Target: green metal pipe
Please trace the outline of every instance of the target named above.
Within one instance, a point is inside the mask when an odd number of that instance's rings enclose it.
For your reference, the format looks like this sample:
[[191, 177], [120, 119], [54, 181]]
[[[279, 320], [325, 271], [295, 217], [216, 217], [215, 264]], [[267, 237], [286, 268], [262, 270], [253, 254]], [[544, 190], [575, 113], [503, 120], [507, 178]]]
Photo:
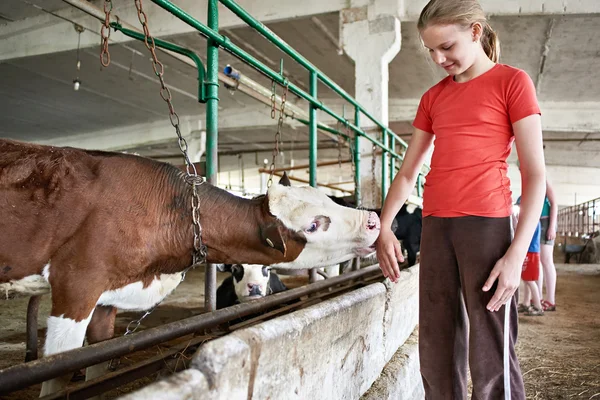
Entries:
[[[198, 100], [201, 104], [206, 102], [206, 97], [204, 79], [205, 81], [205, 68], [203, 62], [197, 54], [188, 49], [169, 42], [164, 41], [160, 39], [154, 38], [155, 45], [159, 47], [188, 57], [194, 62], [198, 71]], [[140, 41], [146, 40], [144, 34], [127, 28], [125, 28], [118, 23], [113, 23], [109, 24], [112, 28], [121, 32], [125, 35]]]
[[[219, 103], [218, 90], [219, 86], [218, 79], [218, 75], [219, 67], [218, 62], [219, 58], [218, 49], [218, 44], [209, 38], [207, 49], [207, 96], [206, 119], [207, 142], [206, 145], [207, 170], [207, 178], [210, 183], [216, 184], [218, 153], [218, 101]], [[218, 0], [209, 0], [208, 5], [208, 23], [212, 30], [218, 31]]]
[[[218, 81], [219, 65], [219, 49], [217, 43], [209, 39], [207, 45], [207, 80], [206, 84], [207, 88], [206, 117], [206, 164], [207, 178], [208, 182], [216, 185], [217, 181], [218, 165], [218, 109], [219, 99], [218, 95], [219, 85]], [[211, 312], [216, 310], [216, 265], [208, 263], [205, 270], [205, 310]], [[218, 0], [208, 0], [208, 24], [212, 31], [218, 32], [219, 27]]]
[[[186, 23], [199, 31], [209, 39], [217, 43], [225, 49], [249, 64], [260, 72], [281, 85], [288, 85], [289, 91], [304, 99], [317, 108], [322, 110], [340, 122], [346, 124], [346, 120], [327, 107], [320, 101], [303, 90], [274, 71], [245, 51], [234, 44], [227, 38], [199, 22], [182, 10], [167, 0], [151, 0], [156, 4], [168, 11]], [[349, 128], [358, 132], [362, 136], [373, 143], [381, 147], [381, 143], [372, 138], [351, 123], [348, 123]], [[363, 113], [373, 119], [355, 100], [349, 97], [349, 101]], [[390, 132], [399, 142], [405, 145], [404, 141], [394, 133]], [[380, 123], [375, 122], [383, 129], [388, 129]], [[331, 80], [325, 76], [326, 80]]]
[[[315, 187], [317, 186], [317, 109], [315, 105], [311, 103], [309, 107], [309, 182], [310, 186]], [[318, 86], [317, 74], [311, 70], [309, 79], [310, 83], [309, 84], [310, 95], [316, 98], [317, 96], [317, 84]]]
[[[382, 152], [381, 167], [381, 207], [387, 194], [388, 186], [388, 156], [385, 150]], [[386, 129], [382, 132], [382, 136], [383, 144], [387, 147], [388, 145], [388, 133]]]
[[[348, 141], [350, 137], [344, 133], [341, 132], [322, 123], [317, 123], [317, 129], [320, 130], [334, 134], [342, 137]], [[310, 123], [310, 121], [305, 119], [294, 117], [294, 119], [303, 124], [308, 126]], [[332, 142], [336, 142], [334, 141], [332, 140]]]
[[[361, 193], [361, 164], [360, 141], [360, 137], [359, 133], [355, 131], [354, 136], [354, 144], [353, 153], [355, 165], [354, 177], [355, 183], [355, 203], [357, 207], [361, 206], [362, 202], [361, 201], [362, 196]], [[355, 111], [354, 122], [356, 126], [360, 126], [360, 109], [355, 106]]]
[[[343, 89], [337, 84], [279, 37], [263, 24], [252, 16], [240, 6], [231, 0], [220, 0], [221, 3], [235, 14], [246, 23], [264, 36], [275, 45], [309, 71], [315, 72], [320, 80], [352, 105], [359, 108], [361, 112], [383, 130], [388, 129], [366, 111], [362, 106]], [[390, 133], [401, 143], [407, 148], [407, 144], [398, 136], [392, 132]]]

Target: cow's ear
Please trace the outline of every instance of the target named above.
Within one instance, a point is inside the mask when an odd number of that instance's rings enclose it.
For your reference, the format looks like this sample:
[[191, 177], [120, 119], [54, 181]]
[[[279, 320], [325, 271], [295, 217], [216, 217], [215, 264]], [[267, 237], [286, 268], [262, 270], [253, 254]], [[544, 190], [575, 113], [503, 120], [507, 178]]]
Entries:
[[284, 238], [282, 234], [282, 226], [276, 223], [272, 223], [261, 227], [261, 241], [266, 245], [272, 248], [281, 252], [285, 257], [287, 249]]
[[244, 267], [240, 264], [232, 264], [231, 267], [230, 272], [235, 276], [239, 277], [240, 280], [242, 276], [243, 278], [243, 273]]
[[232, 264], [217, 264], [217, 270], [221, 272], [232, 272]]
[[284, 172], [280, 180], [279, 179], [279, 184], [283, 186], [291, 186], [291, 182], [286, 172]]

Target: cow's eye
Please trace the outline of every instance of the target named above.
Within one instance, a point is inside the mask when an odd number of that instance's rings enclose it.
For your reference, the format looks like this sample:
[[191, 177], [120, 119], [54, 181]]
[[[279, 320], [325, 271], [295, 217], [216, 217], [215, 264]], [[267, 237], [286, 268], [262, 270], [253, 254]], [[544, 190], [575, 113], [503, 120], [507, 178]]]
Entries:
[[318, 221], [313, 221], [309, 227], [305, 229], [305, 232], [309, 233], [313, 233], [318, 230], [319, 225]]
[[269, 267], [265, 266], [263, 266], [262, 269], [262, 274], [265, 278], [266, 277], [269, 275]]

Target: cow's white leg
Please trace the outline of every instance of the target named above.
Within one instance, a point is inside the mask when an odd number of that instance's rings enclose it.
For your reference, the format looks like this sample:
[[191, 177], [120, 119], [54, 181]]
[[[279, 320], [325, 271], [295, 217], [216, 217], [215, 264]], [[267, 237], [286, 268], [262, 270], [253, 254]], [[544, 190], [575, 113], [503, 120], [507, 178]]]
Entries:
[[[47, 323], [47, 331], [44, 355], [48, 356], [80, 347], [82, 346], [87, 328], [93, 313], [93, 310], [86, 319], [78, 321], [62, 316], [49, 316]], [[43, 383], [40, 397], [50, 394], [63, 389], [71, 379], [72, 373]]]

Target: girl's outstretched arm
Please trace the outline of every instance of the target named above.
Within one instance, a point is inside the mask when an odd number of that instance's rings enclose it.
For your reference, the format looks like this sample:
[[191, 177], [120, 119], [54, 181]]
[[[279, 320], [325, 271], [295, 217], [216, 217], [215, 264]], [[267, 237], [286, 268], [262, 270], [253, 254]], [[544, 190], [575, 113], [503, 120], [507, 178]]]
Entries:
[[381, 231], [377, 243], [377, 256], [379, 264], [384, 276], [396, 282], [400, 274], [398, 266], [398, 261], [402, 262], [403, 258], [399, 242], [396, 238], [391, 229], [391, 225], [394, 218], [411, 193], [415, 185], [420, 169], [433, 142], [434, 135], [419, 129], [415, 129], [410, 141], [402, 164], [392, 183], [386, 198], [381, 214]]

